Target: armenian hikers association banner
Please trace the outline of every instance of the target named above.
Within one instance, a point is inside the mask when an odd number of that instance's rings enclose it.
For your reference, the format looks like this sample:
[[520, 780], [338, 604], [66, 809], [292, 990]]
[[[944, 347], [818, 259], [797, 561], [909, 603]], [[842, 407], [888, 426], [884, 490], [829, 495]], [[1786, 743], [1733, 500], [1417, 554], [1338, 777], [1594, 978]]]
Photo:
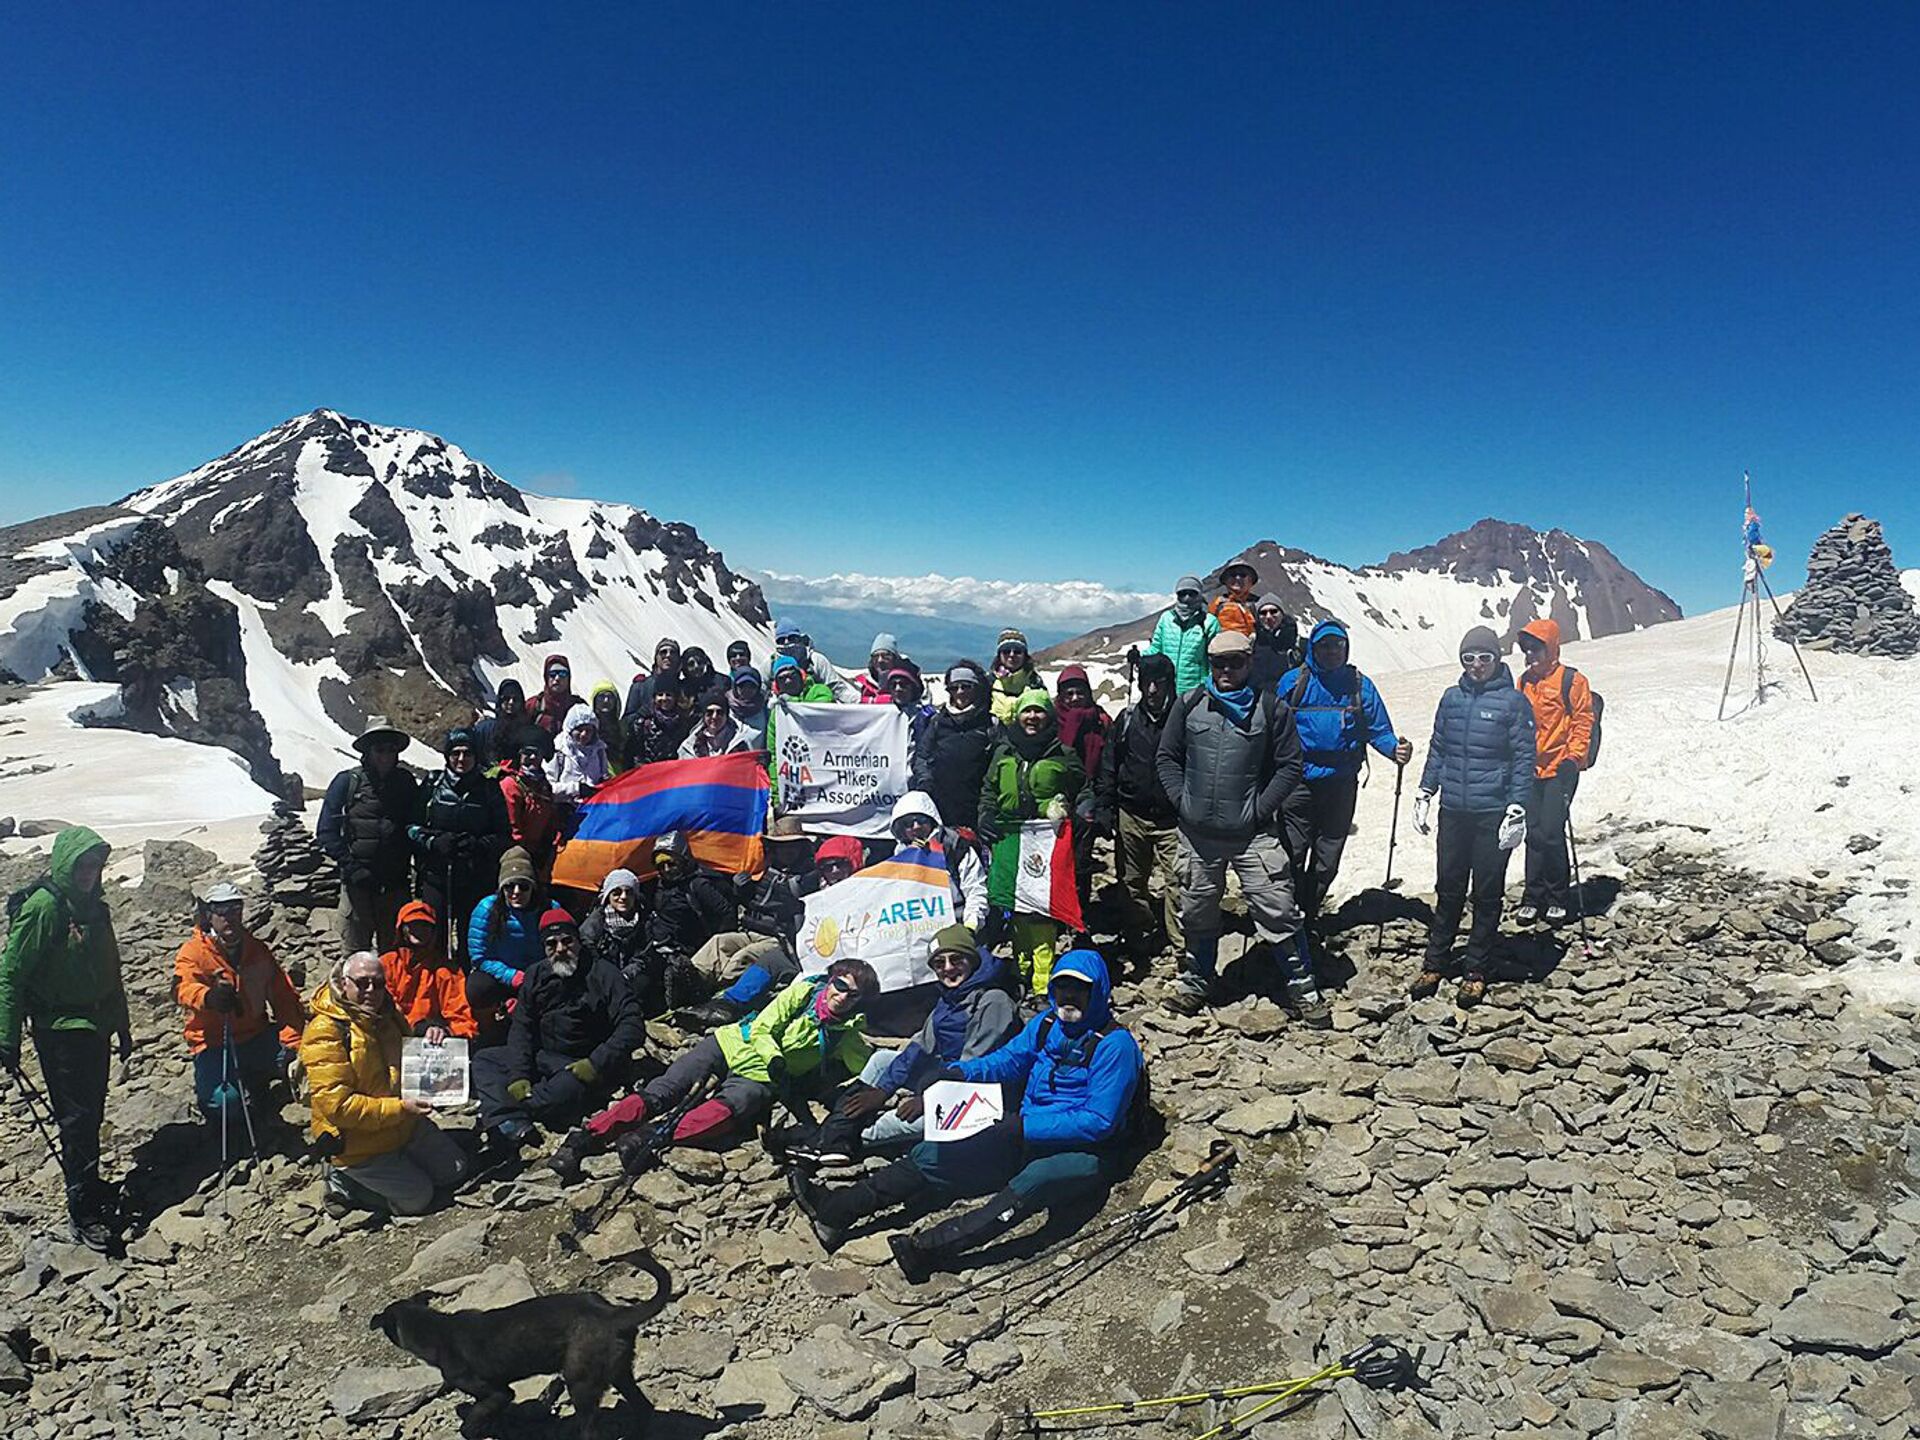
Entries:
[[1086, 929], [1078, 898], [1070, 821], [1057, 830], [1049, 820], [1023, 822], [1018, 831], [1004, 836], [994, 844], [989, 875], [989, 900], [992, 905], [1019, 913], [1049, 916], [1077, 932]]
[[794, 703], [776, 700], [772, 717], [780, 814], [797, 818], [808, 832], [886, 837], [892, 805], [910, 788], [908, 767], [909, 723], [905, 713], [894, 706]]
[[796, 949], [805, 973], [820, 974], [833, 962], [845, 958], [862, 958], [874, 966], [884, 991], [892, 991], [925, 983], [932, 978], [924, 963], [933, 934], [955, 921], [948, 870], [942, 849], [936, 841], [926, 847], [905, 847], [891, 857], [807, 897]]
[[596, 892], [607, 873], [624, 867], [644, 876], [652, 873], [651, 844], [657, 836], [676, 829], [686, 834], [694, 859], [721, 873], [758, 873], [764, 868], [764, 835], [768, 806], [768, 777], [759, 752], [742, 752], [723, 756], [649, 763], [628, 771], [603, 784], [575, 810], [554, 865], [553, 884]]

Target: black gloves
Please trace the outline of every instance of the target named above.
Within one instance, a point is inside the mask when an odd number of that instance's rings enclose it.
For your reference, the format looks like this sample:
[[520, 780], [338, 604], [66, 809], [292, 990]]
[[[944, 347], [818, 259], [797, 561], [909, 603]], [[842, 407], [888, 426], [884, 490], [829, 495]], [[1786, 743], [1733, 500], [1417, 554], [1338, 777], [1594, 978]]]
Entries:
[[206, 1002], [208, 1009], [228, 1014], [238, 1013], [241, 1006], [240, 996], [234, 987], [224, 979], [214, 982], [209, 988]]

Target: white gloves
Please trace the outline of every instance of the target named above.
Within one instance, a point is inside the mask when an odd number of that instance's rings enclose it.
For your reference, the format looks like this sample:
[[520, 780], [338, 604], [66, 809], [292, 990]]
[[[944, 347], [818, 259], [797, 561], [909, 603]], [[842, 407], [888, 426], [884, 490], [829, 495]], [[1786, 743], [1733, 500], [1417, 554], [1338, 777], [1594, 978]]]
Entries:
[[1056, 795], [1047, 802], [1045, 809], [1045, 818], [1051, 822], [1056, 833], [1060, 831], [1070, 817], [1071, 807], [1063, 796]]
[[1417, 793], [1412, 812], [1412, 821], [1415, 831], [1423, 836], [1431, 833], [1430, 813], [1435, 793], [1424, 789]]
[[1525, 842], [1527, 827], [1524, 807], [1517, 805], [1509, 805], [1499, 825], [1498, 836], [1499, 848], [1503, 851], [1510, 851], [1519, 847]]

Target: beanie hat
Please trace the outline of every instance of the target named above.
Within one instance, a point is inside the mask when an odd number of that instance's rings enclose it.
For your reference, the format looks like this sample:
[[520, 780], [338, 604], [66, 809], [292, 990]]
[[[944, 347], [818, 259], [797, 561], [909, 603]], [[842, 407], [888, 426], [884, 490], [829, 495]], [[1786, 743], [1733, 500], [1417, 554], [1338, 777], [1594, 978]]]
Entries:
[[1456, 653], [1463, 654], [1470, 652], [1489, 652], [1498, 656], [1504, 654], [1505, 648], [1491, 629], [1485, 626], [1475, 626], [1464, 635]]
[[463, 746], [470, 749], [477, 749], [473, 731], [465, 725], [448, 730], [443, 743], [443, 754], [448, 754], [457, 747]]
[[1015, 716], [1027, 710], [1037, 708], [1043, 710], [1049, 715], [1054, 714], [1054, 705], [1044, 688], [1037, 685], [1022, 692], [1019, 697], [1015, 707]]
[[524, 847], [514, 846], [505, 851], [501, 857], [498, 874], [498, 887], [503, 889], [508, 884], [515, 881], [535, 882], [535, 872], [530, 854]]
[[564, 908], [556, 904], [551, 906], [543, 914], [539, 923], [539, 929], [543, 936], [550, 931], [563, 929], [578, 932], [578, 924], [572, 915]]
[[521, 682], [511, 677], [506, 677], [501, 680], [496, 688], [496, 704], [509, 693], [524, 700], [524, 690]]
[[847, 835], [837, 835], [822, 841], [815, 850], [815, 859], [817, 864], [835, 860], [845, 861], [858, 870], [864, 861], [864, 850], [858, 838]]
[[977, 686], [984, 686], [986, 682], [985, 672], [977, 663], [970, 660], [962, 660], [954, 663], [945, 674], [945, 681], [949, 686], [957, 682], [973, 683]]
[[1232, 630], [1223, 630], [1212, 638], [1207, 647], [1207, 652], [1210, 658], [1223, 656], [1251, 654], [1252, 646], [1252, 638], [1243, 632]]
[[734, 686], [749, 684], [759, 688], [764, 688], [764, 683], [758, 669], [750, 665], [743, 665], [733, 669], [729, 676], [730, 683]]
[[775, 636], [776, 642], [783, 640], [797, 638], [804, 633], [799, 623], [790, 617], [781, 619], [775, 626]]
[[615, 869], [607, 874], [599, 887], [602, 900], [618, 889], [640, 890], [640, 883], [633, 871], [626, 869]]
[[964, 953], [978, 957], [978, 943], [972, 930], [964, 924], [955, 923], [942, 928], [933, 936], [929, 957], [945, 953]]
[[1285, 613], [1284, 605], [1278, 596], [1270, 591], [1261, 595], [1256, 602], [1256, 609], [1271, 607], [1280, 610]]
[[1022, 648], [1028, 648], [1028, 639], [1024, 632], [1017, 628], [1009, 627], [1001, 631], [998, 639], [997, 646], [1002, 648], [1010, 644], [1018, 645]]
[[1057, 686], [1063, 686], [1073, 680], [1087, 685], [1091, 690], [1091, 684], [1086, 669], [1082, 665], [1074, 664], [1064, 667], [1058, 677]]
[[899, 645], [894, 634], [887, 632], [879, 632], [874, 637], [869, 649], [869, 655], [884, 652], [895, 654], [899, 654]]
[[1157, 652], [1152, 652], [1142, 656], [1137, 667], [1138, 676], [1143, 686], [1150, 678], [1158, 678], [1171, 685], [1176, 682], [1177, 673], [1175, 665], [1171, 657]]
[[802, 668], [798, 660], [791, 656], [782, 655], [775, 658], [771, 667], [770, 673], [775, 680], [786, 670], [790, 669], [798, 671]]
[[1200, 577], [1190, 574], [1180, 576], [1173, 587], [1175, 596], [1185, 591], [1199, 592], [1202, 588]]

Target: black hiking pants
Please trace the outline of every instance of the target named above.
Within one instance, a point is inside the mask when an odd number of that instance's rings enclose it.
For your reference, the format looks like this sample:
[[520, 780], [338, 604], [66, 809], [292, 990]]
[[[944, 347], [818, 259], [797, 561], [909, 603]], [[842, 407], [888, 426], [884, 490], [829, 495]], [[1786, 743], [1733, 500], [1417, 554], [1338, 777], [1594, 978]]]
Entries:
[[34, 1025], [33, 1038], [60, 1141], [62, 1167], [69, 1213], [74, 1219], [92, 1218], [101, 1207], [98, 1167], [100, 1155], [100, 1132], [104, 1122], [110, 1069], [109, 1036], [103, 1031], [88, 1029], [49, 1029]]
[[1320, 905], [1338, 873], [1347, 840], [1352, 829], [1359, 782], [1357, 774], [1306, 781], [1293, 792], [1283, 813], [1286, 842], [1294, 872], [1296, 901], [1308, 922], [1317, 918]]
[[1570, 878], [1568, 843], [1568, 820], [1571, 803], [1578, 788], [1578, 771], [1566, 775], [1534, 780], [1527, 808], [1527, 835], [1523, 902], [1541, 909], [1568, 903]]
[[1473, 919], [1461, 968], [1465, 974], [1486, 974], [1499, 926], [1509, 851], [1499, 849], [1498, 834], [1502, 811], [1474, 812], [1441, 808], [1437, 839], [1436, 901], [1426, 949], [1427, 968], [1442, 971], [1451, 954], [1469, 893], [1473, 903]]

